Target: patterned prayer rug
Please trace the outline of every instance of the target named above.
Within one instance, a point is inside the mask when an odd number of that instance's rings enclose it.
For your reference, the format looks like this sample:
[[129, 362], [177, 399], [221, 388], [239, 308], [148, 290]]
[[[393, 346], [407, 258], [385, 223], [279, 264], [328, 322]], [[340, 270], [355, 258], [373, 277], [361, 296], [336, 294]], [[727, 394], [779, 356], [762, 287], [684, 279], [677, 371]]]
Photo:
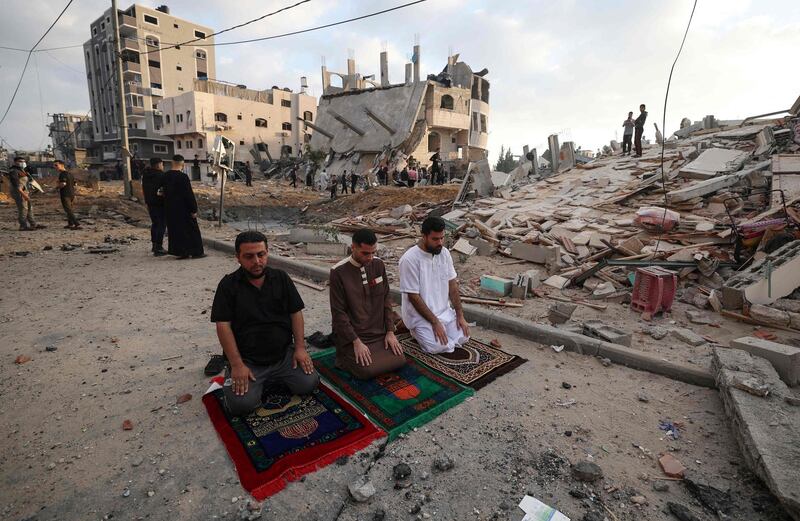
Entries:
[[408, 333], [397, 336], [406, 353], [414, 357], [424, 364], [461, 383], [477, 390], [483, 387], [498, 377], [508, 373], [528, 360], [518, 356], [510, 354], [483, 342], [471, 338], [464, 346], [456, 348], [453, 353], [437, 354], [428, 354], [421, 349], [417, 341]]
[[309, 396], [286, 395], [277, 390], [265, 390], [262, 407], [245, 417], [229, 416], [223, 405], [222, 377], [216, 377], [202, 400], [212, 422], [236, 467], [242, 486], [259, 501], [284, 489], [287, 483], [327, 465], [344, 456], [353, 454], [386, 434], [328, 387], [322, 384]]
[[337, 390], [363, 411], [379, 426], [388, 432], [390, 441], [405, 432], [428, 422], [472, 395], [474, 391], [409, 358], [407, 364], [400, 369], [369, 380], [358, 380], [348, 373], [335, 367], [335, 349], [312, 355], [315, 366], [321, 375]]

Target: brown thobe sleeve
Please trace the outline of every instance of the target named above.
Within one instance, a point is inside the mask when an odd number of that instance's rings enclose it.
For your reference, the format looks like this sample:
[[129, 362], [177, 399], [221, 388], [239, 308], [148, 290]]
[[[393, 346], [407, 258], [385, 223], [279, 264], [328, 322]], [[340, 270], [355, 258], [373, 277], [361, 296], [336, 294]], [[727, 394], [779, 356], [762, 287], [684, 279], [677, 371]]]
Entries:
[[394, 313], [392, 309], [393, 305], [385, 264], [383, 264], [382, 269], [383, 286], [385, 295], [384, 296], [384, 314], [383, 314], [385, 330], [388, 332], [395, 332], [394, 319]]
[[332, 270], [330, 274], [330, 303], [332, 319], [332, 328], [335, 336], [345, 343], [353, 343], [357, 337], [347, 311], [344, 284], [340, 273], [336, 270]]

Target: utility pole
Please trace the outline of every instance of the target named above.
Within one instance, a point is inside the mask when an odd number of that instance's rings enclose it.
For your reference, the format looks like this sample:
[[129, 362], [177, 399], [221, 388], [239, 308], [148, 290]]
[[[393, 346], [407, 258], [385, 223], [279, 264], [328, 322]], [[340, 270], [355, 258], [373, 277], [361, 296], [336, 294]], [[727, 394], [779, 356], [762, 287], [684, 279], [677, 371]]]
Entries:
[[112, 16], [114, 32], [115, 64], [116, 64], [117, 84], [119, 104], [119, 133], [120, 139], [119, 146], [123, 171], [124, 196], [129, 199], [132, 195], [130, 156], [128, 140], [128, 131], [123, 76], [119, 24], [117, 4], [116, 0], [111, 0], [112, 6]]

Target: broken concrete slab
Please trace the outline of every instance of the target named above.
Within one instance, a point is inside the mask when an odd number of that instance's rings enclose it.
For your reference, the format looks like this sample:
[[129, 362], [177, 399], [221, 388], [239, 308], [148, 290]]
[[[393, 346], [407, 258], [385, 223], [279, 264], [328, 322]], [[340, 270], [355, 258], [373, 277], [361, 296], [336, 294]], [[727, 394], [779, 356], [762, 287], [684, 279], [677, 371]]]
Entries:
[[680, 169], [680, 174], [684, 177], [699, 179], [706, 179], [714, 177], [722, 173], [729, 173], [738, 170], [741, 166], [750, 156], [749, 152], [734, 149], [714, 148], [710, 148], [702, 152], [699, 157]]
[[787, 296], [800, 286], [800, 241], [792, 241], [766, 256], [762, 263], [757, 263], [729, 278], [722, 290], [722, 296], [723, 306], [727, 309], [740, 309], [745, 301], [756, 304], [770, 304], [776, 300]]
[[348, 247], [346, 244], [326, 242], [308, 242], [306, 245], [306, 253], [312, 255], [328, 255], [338, 257], [343, 257], [347, 255], [348, 251]]
[[606, 323], [600, 320], [588, 320], [583, 323], [583, 334], [606, 341], [611, 343], [623, 345], [630, 347], [632, 342], [632, 335], [629, 333]]
[[743, 337], [730, 341], [730, 347], [743, 350], [755, 356], [758, 356], [771, 362], [773, 366], [783, 380], [788, 386], [793, 387], [800, 384], [800, 348], [754, 337]]
[[320, 229], [308, 228], [292, 228], [286, 241], [291, 243], [324, 242], [329, 241], [329, 234]]
[[474, 239], [469, 239], [469, 243], [477, 249], [477, 255], [482, 256], [486, 256], [490, 255], [495, 252], [496, 248], [494, 244], [484, 239], [480, 238], [472, 238]]
[[[747, 465], [767, 486], [794, 520], [800, 520], [800, 468], [797, 464], [800, 459], [800, 409], [785, 402], [783, 396], [790, 396], [791, 392], [768, 361], [737, 349], [717, 348], [713, 352], [712, 366], [725, 410], [731, 421], [734, 433]], [[758, 397], [736, 387], [735, 382], [750, 379], [764, 381], [771, 391], [766, 397]]]
[[478, 251], [478, 248], [470, 243], [468, 240], [461, 238], [453, 245], [452, 250], [469, 256], [475, 255]]
[[750, 317], [754, 320], [762, 324], [779, 326], [782, 327], [789, 327], [791, 320], [791, 316], [789, 312], [758, 304], [752, 304], [749, 309]]
[[734, 185], [742, 181], [754, 172], [769, 168], [771, 161], [763, 161], [751, 167], [736, 173], [707, 179], [697, 182], [692, 183], [685, 187], [667, 193], [667, 199], [670, 204], [675, 204], [713, 193]]
[[566, 287], [569, 283], [570, 279], [563, 277], [559, 275], [552, 275], [544, 281], [544, 284], [548, 286], [553, 287], [557, 289], [562, 289]]
[[390, 216], [395, 219], [398, 219], [404, 216], [409, 215], [413, 212], [413, 208], [410, 204], [406, 204], [393, 208], [390, 212]]
[[518, 242], [513, 242], [511, 245], [510, 255], [515, 258], [549, 266], [558, 266], [561, 255], [561, 248], [558, 246], [548, 246]]
[[670, 333], [675, 337], [691, 346], [698, 346], [706, 343], [706, 340], [701, 336], [688, 329], [684, 328], [671, 328]]
[[577, 304], [558, 302], [551, 305], [548, 309], [548, 318], [552, 324], [562, 324], [568, 321], [577, 307]]

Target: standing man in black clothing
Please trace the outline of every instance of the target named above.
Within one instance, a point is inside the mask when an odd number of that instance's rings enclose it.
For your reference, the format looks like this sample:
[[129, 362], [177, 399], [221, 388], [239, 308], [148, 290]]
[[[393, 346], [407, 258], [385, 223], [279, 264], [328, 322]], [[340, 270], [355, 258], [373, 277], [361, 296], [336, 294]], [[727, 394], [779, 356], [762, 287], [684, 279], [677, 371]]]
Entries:
[[343, 169], [343, 172], [341, 176], [341, 183], [342, 187], [341, 189], [341, 193], [344, 194], [348, 193], [348, 188], [347, 171]]
[[167, 254], [163, 247], [163, 242], [166, 226], [163, 189], [164, 179], [164, 170], [163, 161], [159, 158], [151, 158], [149, 167], [142, 176], [142, 187], [145, 201], [151, 220], [151, 232], [152, 252], [154, 256], [162, 256]]
[[338, 180], [337, 176], [333, 173], [329, 182], [330, 194], [330, 198], [331, 200], [335, 200], [337, 196], [338, 184]]
[[630, 155], [631, 149], [631, 140], [635, 125], [633, 118], [633, 112], [629, 112], [627, 119], [623, 123], [624, 132], [623, 136], [622, 149], [622, 155]]
[[252, 171], [251, 166], [249, 161], [246, 161], [244, 169], [246, 184], [246, 186], [252, 186]]
[[436, 149], [435, 153], [430, 157], [431, 165], [431, 184], [443, 184], [442, 170], [441, 159], [439, 149]]
[[10, 195], [14, 200], [17, 207], [19, 226], [21, 231], [33, 230], [42, 227], [35, 222], [28, 186], [30, 175], [26, 169], [26, 161], [24, 157], [19, 156], [14, 158], [14, 163], [9, 170], [8, 175], [10, 183]]
[[73, 208], [75, 197], [75, 181], [73, 175], [66, 170], [64, 162], [57, 159], [54, 163], [54, 167], [58, 174], [58, 184], [61, 203], [66, 214], [68, 223], [64, 228], [73, 229], [80, 229], [80, 224], [73, 212]]
[[297, 175], [297, 166], [293, 166], [291, 169], [290, 174], [291, 186], [296, 189]]
[[236, 258], [240, 265], [238, 270], [224, 277], [220, 282], [215, 293], [211, 314], [227, 363], [223, 388], [225, 406], [231, 415], [247, 415], [261, 405], [261, 395], [265, 384], [284, 384], [292, 394], [310, 394], [320, 384], [304, 342], [304, 320], [302, 312], [304, 304], [293, 282], [285, 272], [267, 266], [268, 253], [266, 236], [257, 231], [247, 231], [239, 234], [235, 241]]
[[172, 169], [164, 174], [164, 194], [165, 218], [168, 234], [168, 253], [182, 259], [204, 257], [204, 252], [202, 239], [197, 220], [197, 202], [188, 177], [183, 171], [185, 158], [181, 155], [175, 155], [172, 159]]
[[351, 173], [350, 177], [351, 189], [351, 194], [355, 194], [358, 180], [359, 177], [357, 173], [356, 173], [354, 169]]
[[640, 115], [634, 120], [635, 128], [634, 142], [635, 154], [633, 157], [642, 157], [642, 145], [641, 141], [645, 122], [647, 117], [647, 113], [645, 105], [641, 103], [640, 107]]

